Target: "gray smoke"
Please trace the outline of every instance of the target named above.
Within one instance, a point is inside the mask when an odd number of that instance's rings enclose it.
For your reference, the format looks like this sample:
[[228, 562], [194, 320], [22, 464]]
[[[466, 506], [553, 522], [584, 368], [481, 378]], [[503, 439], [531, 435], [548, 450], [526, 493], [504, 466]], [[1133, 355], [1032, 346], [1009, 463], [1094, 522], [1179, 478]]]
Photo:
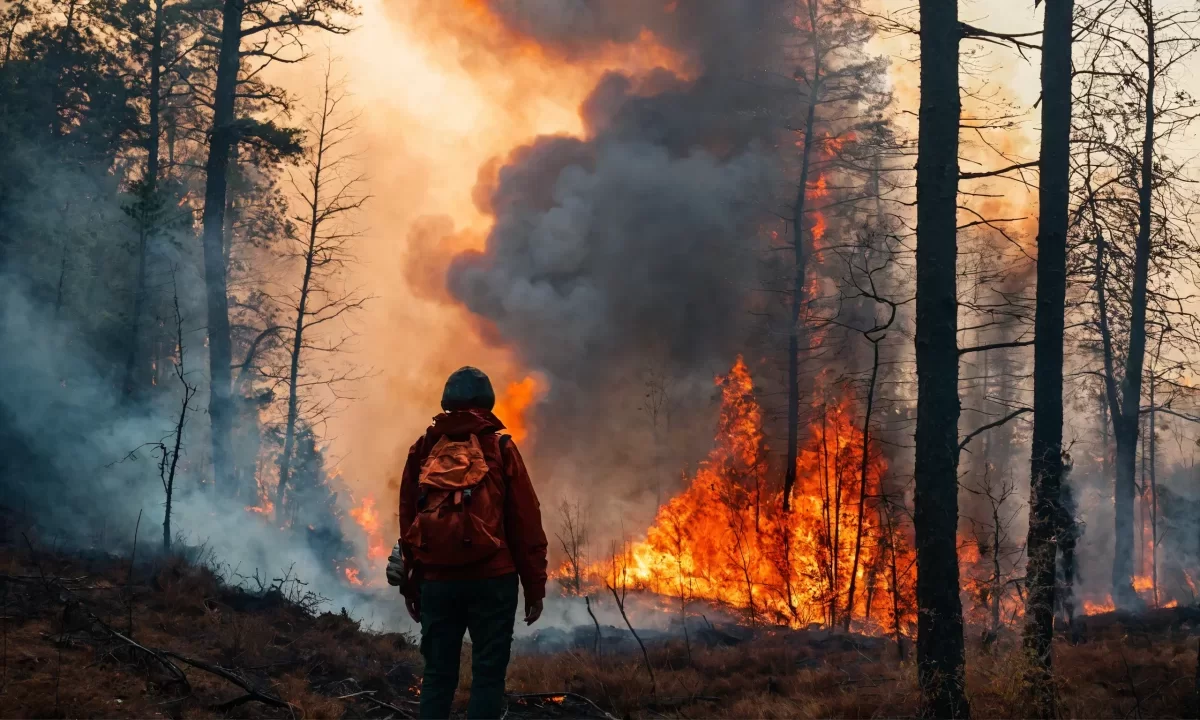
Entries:
[[[535, 414], [538, 468], [575, 487], [596, 487], [634, 504], [674, 483], [686, 461], [698, 459], [711, 442], [714, 414], [712, 380], [746, 349], [755, 292], [762, 288], [763, 222], [782, 174], [777, 162], [778, 123], [771, 118], [764, 86], [753, 81], [771, 50], [763, 41], [764, 5], [721, 2], [679, 3], [677, 7], [637, 2], [528, 2], [500, 0], [492, 7], [513, 29], [569, 56], [632, 40], [648, 31], [700, 67], [696, 76], [685, 78], [660, 68], [637, 78], [611, 72], [603, 78], [580, 108], [586, 137], [540, 137], [513, 153], [498, 170], [485, 169], [475, 194], [478, 205], [496, 218], [483, 250], [461, 254], [449, 263], [446, 284], [451, 295], [484, 320], [491, 337], [515, 350], [523, 364], [548, 376], [550, 392]], [[667, 406], [653, 411], [654, 395]]]

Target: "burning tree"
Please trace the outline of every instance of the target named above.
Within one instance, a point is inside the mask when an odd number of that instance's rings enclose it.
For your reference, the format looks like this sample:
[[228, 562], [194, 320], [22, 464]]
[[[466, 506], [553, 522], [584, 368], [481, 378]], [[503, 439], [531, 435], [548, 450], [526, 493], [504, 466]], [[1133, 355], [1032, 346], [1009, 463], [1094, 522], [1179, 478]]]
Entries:
[[[794, 503], [789, 513], [782, 508], [783, 485], [773, 481], [763, 429], [763, 415], [747, 365], [740, 358], [728, 374], [717, 379], [723, 401], [714, 447], [685, 490], [664, 504], [644, 540], [630, 546], [627, 573], [637, 588], [680, 598], [682, 606], [699, 599], [744, 612], [748, 623], [781, 623], [800, 628], [811, 623], [849, 624], [866, 629], [910, 626], [912, 601], [911, 541], [883, 511], [881, 480], [887, 469], [877, 447], [868, 442], [866, 488], [860, 486], [863, 445], [859, 419], [852, 400], [831, 398], [813, 411], [820, 418], [807, 428], [808, 437], [798, 454]], [[851, 598], [848, 592], [853, 579], [868, 587]], [[877, 572], [892, 552], [893, 573]], [[858, 497], [868, 502], [860, 522]]]

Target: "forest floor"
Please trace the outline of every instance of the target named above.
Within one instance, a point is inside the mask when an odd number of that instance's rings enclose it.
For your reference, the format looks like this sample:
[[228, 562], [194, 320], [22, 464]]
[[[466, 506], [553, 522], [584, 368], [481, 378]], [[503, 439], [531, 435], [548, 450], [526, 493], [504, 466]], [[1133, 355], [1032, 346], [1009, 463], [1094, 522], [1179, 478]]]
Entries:
[[[19, 537], [0, 546], [0, 717], [342, 717], [403, 718], [416, 716], [421, 662], [411, 637], [369, 631], [344, 614], [322, 612], [301, 582], [283, 577], [252, 593], [223, 583], [210, 569], [174, 558], [140, 561], [131, 576], [128, 559], [56, 552]], [[722, 634], [651, 646], [652, 682], [637, 646], [595, 654], [589, 648], [552, 653], [518, 653], [509, 668], [510, 718], [916, 717], [917, 697], [912, 659], [900, 660], [894, 643], [825, 631], [759, 631], [749, 641]], [[1197, 652], [1200, 611], [1175, 609], [1128, 619], [1113, 615], [1087, 617], [1074, 643], [1061, 636], [1056, 645], [1059, 711], [1062, 717], [1113, 718], [1198, 717]], [[1001, 637], [986, 654], [978, 643], [969, 643], [968, 688], [975, 717], [1022, 717], [1031, 714], [1021, 692], [1021, 655], [1016, 637]], [[470, 666], [464, 650], [462, 686], [470, 686]]]

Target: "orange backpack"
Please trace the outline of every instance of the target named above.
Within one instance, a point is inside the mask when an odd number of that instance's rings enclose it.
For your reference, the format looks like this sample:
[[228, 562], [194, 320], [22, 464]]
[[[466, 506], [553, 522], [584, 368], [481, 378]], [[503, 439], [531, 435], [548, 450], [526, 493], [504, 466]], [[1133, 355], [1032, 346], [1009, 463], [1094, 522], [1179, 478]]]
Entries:
[[[411, 546], [416, 560], [429, 565], [447, 567], [470, 565], [486, 559], [505, 547], [504, 511], [505, 489], [500, 467], [489, 467], [479, 436], [472, 435], [465, 441], [453, 441], [447, 436], [440, 437], [429, 453], [420, 471], [418, 510], [415, 520], [405, 533], [405, 541]], [[487, 444], [495, 444], [495, 456], [499, 458], [503, 438], [491, 433], [485, 436]]]

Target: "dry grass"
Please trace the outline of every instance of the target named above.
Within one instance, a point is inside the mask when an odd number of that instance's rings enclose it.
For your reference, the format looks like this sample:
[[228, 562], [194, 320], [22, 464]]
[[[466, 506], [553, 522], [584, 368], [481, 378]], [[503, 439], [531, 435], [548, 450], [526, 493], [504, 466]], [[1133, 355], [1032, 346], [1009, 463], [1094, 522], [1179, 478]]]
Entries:
[[[592, 698], [617, 715], [635, 718], [670, 717], [821, 718], [915, 717], [919, 712], [914, 662], [898, 662], [893, 645], [884, 652], [828, 651], [817, 656], [797, 650], [782, 639], [752, 642], [730, 648], [695, 650], [691, 662], [683, 652], [659, 652], [653, 655], [658, 692], [654, 692], [639, 656], [598, 658], [589, 652], [515, 658], [508, 680], [512, 691], [572, 691]], [[1197, 638], [1186, 628], [1163, 629], [1148, 633], [1117, 625], [1073, 645], [1061, 637], [1056, 644], [1057, 693], [1061, 717], [1106, 718], [1197, 717], [1200, 710], [1196, 694]], [[1004, 637], [989, 654], [970, 646], [967, 685], [975, 717], [1030, 717], [1034, 711], [1021, 686], [1025, 660], [1016, 636]]]
[[[119, 558], [86, 559], [38, 551], [35, 557], [22, 545], [0, 546], [0, 588], [5, 614], [0, 686], [0, 717], [287, 717], [308, 718], [385, 717], [389, 712], [348, 694], [366, 689], [410, 712], [421, 661], [411, 641], [402, 635], [366, 632], [352, 619], [335, 613], [314, 614], [286, 592], [248, 593], [226, 586], [208, 570], [173, 559], [140, 568], [134, 603], [134, 638], [141, 644], [240, 671], [256, 688], [287, 701], [283, 709], [249, 701], [224, 710], [218, 706], [244, 693], [227, 680], [180, 663], [190, 684], [186, 691], [140, 653], [94, 629], [90, 615], [124, 634], [129, 615], [124, 590], [129, 565]], [[515, 692], [574, 692], [589, 698], [616, 716], [634, 718], [744, 717], [748, 718], [915, 717], [918, 709], [914, 665], [897, 659], [894, 646], [858, 647], [834, 643], [818, 648], [784, 632], [731, 647], [657, 647], [650, 652], [657, 682], [652, 686], [639, 654], [598, 656], [588, 651], [516, 657], [510, 667], [509, 688]], [[1059, 713], [1065, 717], [1110, 718], [1195, 717], [1200, 713], [1196, 692], [1197, 638], [1185, 615], [1162, 622], [1094, 622], [1080, 643], [1056, 642]], [[1025, 668], [1017, 637], [1006, 636], [988, 654], [972, 645], [968, 664], [968, 691], [976, 717], [1023, 717], [1031, 714], [1020, 681]], [[464, 648], [462, 689], [470, 684], [469, 647]]]
[[336, 718], [364, 715], [374, 707], [360, 699], [336, 699], [361, 689], [376, 690], [380, 698], [399, 702], [410, 695], [420, 657], [404, 635], [366, 632], [351, 618], [334, 613], [314, 614], [292, 600], [287, 589], [250, 594], [223, 584], [209, 569], [166, 558], [138, 571], [140, 583], [133, 588], [133, 638], [141, 645], [237, 670], [258, 690], [282, 698], [289, 707], [277, 708], [249, 701], [224, 710], [218, 706], [246, 693], [226, 679], [175, 661], [187, 676], [188, 688], [170, 680], [163, 667], [100, 628], [105, 626], [128, 635], [127, 562], [113, 559], [86, 560], [8, 545], [0, 548], [0, 590], [6, 610], [0, 677], [0, 717], [277, 717]]

